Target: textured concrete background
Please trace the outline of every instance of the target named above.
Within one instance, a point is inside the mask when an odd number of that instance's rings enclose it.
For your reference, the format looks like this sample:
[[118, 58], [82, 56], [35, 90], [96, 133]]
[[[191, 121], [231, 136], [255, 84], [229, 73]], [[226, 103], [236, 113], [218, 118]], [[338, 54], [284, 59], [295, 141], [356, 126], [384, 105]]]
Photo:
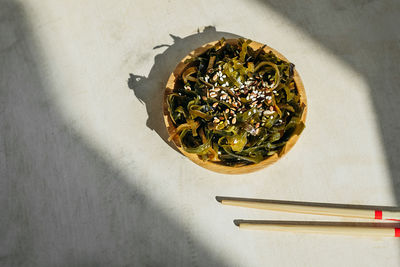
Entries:
[[[341, 219], [222, 207], [213, 199], [217, 195], [354, 204], [400, 205], [399, 165], [400, 153], [399, 101], [400, 21], [400, 5], [398, 1], [341, 0], [337, 1], [249, 1], [112, 1], [22, 1], [0, 0], [0, 266], [400, 266], [400, 248], [395, 238], [367, 238], [246, 231], [237, 229], [231, 221], [235, 218], [296, 220], [345, 220]], [[236, 176], [215, 174], [196, 166], [173, 149], [165, 140], [166, 135], [161, 116], [161, 95], [164, 84], [175, 65], [186, 53], [206, 42], [223, 37], [243, 36], [272, 46], [294, 62], [304, 81], [309, 101], [307, 128], [290, 154], [273, 166], [253, 174]]]

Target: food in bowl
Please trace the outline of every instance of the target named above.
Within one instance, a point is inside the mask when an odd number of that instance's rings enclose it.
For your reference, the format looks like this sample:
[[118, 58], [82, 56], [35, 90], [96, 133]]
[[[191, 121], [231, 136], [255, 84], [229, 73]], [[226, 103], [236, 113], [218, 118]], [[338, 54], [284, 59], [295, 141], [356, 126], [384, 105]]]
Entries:
[[174, 90], [165, 97], [169, 116], [175, 128], [170, 135], [170, 140], [177, 138], [183, 150], [188, 153], [195, 154], [204, 162], [211, 162], [229, 166], [239, 166], [256, 164], [276, 154], [281, 154], [288, 140], [294, 135], [299, 135], [304, 128], [303, 114], [305, 107], [294, 79], [294, 64], [286, 61], [279, 57], [271, 51], [267, 52], [262, 47], [253, 50], [249, 44], [253, 41], [240, 38], [236, 43], [229, 43], [222, 39], [203, 53], [187, 60], [185, 68], [176, 79]]

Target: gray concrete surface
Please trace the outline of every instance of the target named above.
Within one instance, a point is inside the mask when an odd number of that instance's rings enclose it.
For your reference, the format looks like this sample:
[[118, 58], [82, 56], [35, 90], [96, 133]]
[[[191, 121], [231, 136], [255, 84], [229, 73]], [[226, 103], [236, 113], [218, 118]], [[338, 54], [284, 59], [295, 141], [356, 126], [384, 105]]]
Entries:
[[[0, 8], [0, 266], [382, 266], [399, 266], [400, 248], [397, 239], [369, 238], [241, 231], [231, 223], [234, 218], [296, 220], [324, 220], [349, 221], [341, 219], [222, 207], [213, 198], [218, 195], [368, 205], [400, 205], [398, 121], [400, 36], [398, 30], [400, 7], [397, 1], [297, 1], [291, 4], [280, 1], [202, 1], [195, 4], [183, 1], [69, 1], [21, 1], [1, 0]], [[268, 44], [281, 52], [294, 62], [304, 81], [310, 106], [307, 127], [299, 142], [289, 155], [273, 166], [254, 174], [235, 176], [215, 174], [196, 166], [173, 149], [167, 142], [161, 115], [161, 92], [169, 74], [176, 64], [187, 52], [204, 43], [222, 37], [244, 36]]]

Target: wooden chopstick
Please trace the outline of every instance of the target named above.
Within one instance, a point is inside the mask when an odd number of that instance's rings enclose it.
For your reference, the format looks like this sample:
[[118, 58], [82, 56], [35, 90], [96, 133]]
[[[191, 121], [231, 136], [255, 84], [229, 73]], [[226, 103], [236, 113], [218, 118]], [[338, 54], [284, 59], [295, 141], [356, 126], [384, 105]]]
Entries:
[[389, 220], [400, 221], [400, 211], [396, 211], [375, 209], [366, 209], [351, 207], [336, 207], [331, 205], [323, 206], [310, 203], [299, 202], [279, 201], [258, 200], [254, 200], [235, 198], [231, 198], [217, 197], [216, 200], [225, 205], [237, 206], [249, 208], [253, 208], [267, 210], [282, 211], [287, 212], [308, 214], [347, 217], [357, 218]]
[[357, 224], [351, 225], [344, 225], [320, 222], [307, 223], [278, 221], [256, 221], [234, 220], [235, 224], [242, 229], [260, 230], [275, 231], [281, 231], [301, 233], [328, 234], [348, 235], [357, 236], [365, 236], [388, 237], [400, 237], [400, 228], [395, 228], [392, 224], [388, 224], [389, 227], [382, 227], [370, 226], [370, 224], [362, 225]]

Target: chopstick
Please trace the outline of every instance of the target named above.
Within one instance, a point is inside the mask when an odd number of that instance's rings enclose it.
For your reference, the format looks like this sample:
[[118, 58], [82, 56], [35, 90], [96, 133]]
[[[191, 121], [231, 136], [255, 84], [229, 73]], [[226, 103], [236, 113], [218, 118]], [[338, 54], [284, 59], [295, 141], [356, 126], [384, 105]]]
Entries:
[[351, 207], [351, 205], [346, 205], [349, 207], [340, 207], [331, 205], [323, 206], [318, 203], [310, 203], [286, 201], [251, 200], [246, 199], [222, 197], [217, 197], [216, 200], [225, 205], [235, 206], [268, 210], [307, 214], [322, 215], [357, 218], [370, 219], [387, 220], [400, 221], [400, 211], [395, 211], [375, 209], [366, 209]]
[[388, 228], [384, 222], [381, 227], [373, 226], [369, 224], [362, 225], [358, 224], [350, 225], [344, 225], [320, 222], [307, 223], [278, 221], [255, 221], [235, 220], [234, 223], [241, 229], [261, 230], [274, 231], [282, 231], [300, 233], [334, 234], [342, 235], [361, 236], [390, 237], [400, 237], [400, 228], [396, 228], [391, 224], [387, 224]]

